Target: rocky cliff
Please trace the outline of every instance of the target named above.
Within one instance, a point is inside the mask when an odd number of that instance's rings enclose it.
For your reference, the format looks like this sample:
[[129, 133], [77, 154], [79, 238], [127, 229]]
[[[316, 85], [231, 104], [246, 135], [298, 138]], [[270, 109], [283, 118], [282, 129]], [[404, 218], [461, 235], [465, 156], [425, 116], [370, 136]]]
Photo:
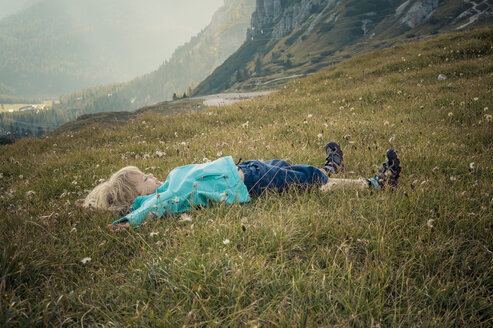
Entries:
[[287, 0], [256, 0], [256, 9], [251, 18], [251, 25], [247, 32], [247, 39], [241, 48], [198, 87], [196, 93], [201, 94], [220, 91], [230, 88], [255, 88], [259, 86], [269, 84], [271, 80], [279, 79], [279, 75], [286, 76], [297, 75], [316, 71], [359, 52], [384, 46], [400, 40], [417, 38], [426, 35], [492, 25], [493, 3], [489, 0]]
[[476, 21], [481, 15], [486, 19], [493, 15], [493, 5], [487, 0], [472, 1], [468, 0], [451, 1], [427, 0], [400, 0], [374, 1], [374, 11], [365, 11], [368, 6], [367, 1], [339, 0], [297, 0], [293, 1], [281, 0], [257, 0], [256, 11], [252, 14], [251, 25], [247, 32], [247, 40], [252, 38], [256, 33], [266, 34], [270, 33], [273, 39], [279, 39], [287, 36], [297, 28], [309, 23], [310, 31], [318, 24], [325, 22], [337, 23], [338, 18], [345, 18], [358, 15], [361, 17], [360, 24], [365, 35], [370, 25], [382, 20], [389, 21], [393, 19], [406, 29], [413, 29], [426, 22], [434, 13], [438, 7], [456, 7], [460, 9], [452, 13], [456, 16], [450, 16], [450, 23], [455, 23], [462, 18], [466, 18]]

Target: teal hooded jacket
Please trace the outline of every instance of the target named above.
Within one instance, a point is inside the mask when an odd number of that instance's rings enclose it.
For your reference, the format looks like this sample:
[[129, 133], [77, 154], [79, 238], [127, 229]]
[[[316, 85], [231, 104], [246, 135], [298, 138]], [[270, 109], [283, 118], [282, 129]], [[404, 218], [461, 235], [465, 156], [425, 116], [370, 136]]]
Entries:
[[209, 163], [187, 165], [173, 169], [162, 186], [158, 188], [154, 194], [137, 197], [131, 208], [131, 213], [112, 223], [114, 224], [127, 221], [133, 226], [138, 226], [145, 220], [155, 218], [159, 218], [167, 214], [182, 213], [200, 206], [207, 206], [214, 203], [224, 203], [229, 204], [250, 202], [250, 197], [247, 188], [239, 175], [238, 170], [231, 156], [226, 156]]

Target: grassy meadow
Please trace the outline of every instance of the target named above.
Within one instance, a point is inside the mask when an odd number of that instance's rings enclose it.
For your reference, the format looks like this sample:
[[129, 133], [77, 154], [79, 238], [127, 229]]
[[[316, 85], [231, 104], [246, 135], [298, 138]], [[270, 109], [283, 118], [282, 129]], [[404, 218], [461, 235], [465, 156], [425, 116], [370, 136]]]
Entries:
[[[330, 327], [491, 327], [493, 323], [493, 29], [441, 36], [414, 44], [404, 44], [359, 56], [328, 68], [321, 73], [291, 83], [270, 96], [228, 106], [170, 115], [147, 112], [135, 116], [128, 124], [111, 130], [97, 124], [78, 131], [24, 140], [0, 148], [0, 326], [57, 326], [68, 327], [121, 326]], [[268, 194], [245, 205], [217, 206], [151, 222], [134, 229], [113, 234], [105, 227], [116, 217], [112, 213], [91, 211], [74, 207], [74, 201], [122, 166], [134, 165], [163, 179], [173, 167], [229, 155], [236, 160], [282, 158], [293, 162], [322, 166], [325, 156], [323, 148], [328, 140], [338, 141], [343, 148], [346, 171], [340, 178], [372, 177], [384, 159], [385, 150], [393, 146], [401, 157], [403, 169], [399, 187], [393, 192], [339, 190], [328, 194], [315, 191]], [[446, 74], [447, 80], [437, 80], [438, 74]]]

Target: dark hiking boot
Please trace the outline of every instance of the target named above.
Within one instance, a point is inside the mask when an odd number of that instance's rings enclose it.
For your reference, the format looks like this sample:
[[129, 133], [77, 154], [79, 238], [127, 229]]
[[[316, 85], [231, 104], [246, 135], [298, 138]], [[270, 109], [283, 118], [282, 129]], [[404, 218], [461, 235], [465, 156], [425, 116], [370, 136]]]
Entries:
[[393, 149], [389, 149], [386, 154], [387, 161], [382, 164], [375, 177], [367, 180], [369, 184], [378, 190], [386, 186], [393, 188], [397, 187], [400, 174], [402, 168], [397, 154]]
[[343, 162], [343, 153], [341, 147], [335, 142], [330, 142], [326, 144], [325, 149], [327, 155], [323, 169], [324, 169], [328, 176], [339, 173], [344, 172], [345, 168]]

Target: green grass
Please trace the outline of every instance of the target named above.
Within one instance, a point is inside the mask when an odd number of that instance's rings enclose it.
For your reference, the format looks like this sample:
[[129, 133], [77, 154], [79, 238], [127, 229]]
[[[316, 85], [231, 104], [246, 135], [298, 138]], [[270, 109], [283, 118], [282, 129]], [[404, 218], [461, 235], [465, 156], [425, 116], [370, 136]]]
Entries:
[[[491, 327], [493, 318], [493, 172], [491, 152], [493, 148], [492, 107], [493, 29], [441, 36], [425, 42], [397, 46], [347, 60], [319, 74], [296, 81], [268, 97], [219, 108], [165, 116], [150, 112], [140, 113], [130, 124], [110, 130], [98, 125], [56, 136], [23, 140], [0, 149], [0, 323], [5, 326], [267, 326], [384, 327], [388, 326], [463, 327]], [[168, 217], [122, 233], [111, 233], [105, 228], [115, 215], [75, 208], [72, 203], [121, 166], [134, 165], [163, 179], [173, 167], [226, 155], [246, 159], [284, 158], [296, 163], [323, 164], [323, 146], [328, 139], [340, 142], [345, 154], [346, 178], [371, 177], [390, 146], [396, 148], [404, 165], [400, 187], [394, 192], [359, 192], [346, 190], [325, 194], [315, 191], [301, 193], [269, 194], [244, 205], [218, 206], [189, 213], [193, 222], [180, 221], [180, 217]], [[152, 156], [158, 149], [168, 154], [160, 159]], [[444, 82], [436, 79], [441, 72], [449, 76]], [[80, 263], [85, 256], [93, 259], [85, 264]]]

